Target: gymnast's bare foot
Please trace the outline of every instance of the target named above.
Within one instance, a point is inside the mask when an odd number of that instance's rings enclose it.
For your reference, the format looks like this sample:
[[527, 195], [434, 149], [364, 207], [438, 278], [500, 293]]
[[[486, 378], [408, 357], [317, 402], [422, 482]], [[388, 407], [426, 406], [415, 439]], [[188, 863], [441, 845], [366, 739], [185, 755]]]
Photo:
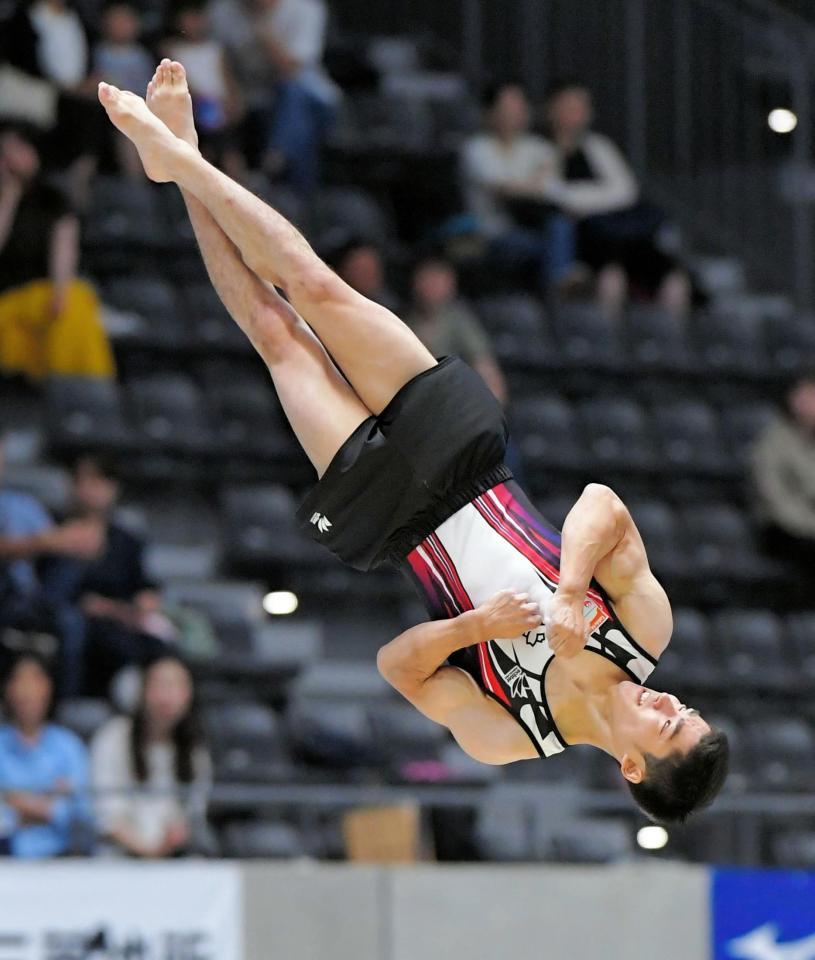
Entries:
[[155, 182], [169, 182], [174, 180], [174, 164], [180, 152], [188, 148], [151, 112], [142, 98], [105, 83], [99, 83], [99, 98], [111, 121], [136, 147], [148, 177]]
[[194, 123], [192, 102], [183, 65], [165, 58], [157, 68], [153, 78], [148, 85], [146, 103], [151, 112], [166, 125], [173, 134], [197, 150], [198, 146], [198, 138]]

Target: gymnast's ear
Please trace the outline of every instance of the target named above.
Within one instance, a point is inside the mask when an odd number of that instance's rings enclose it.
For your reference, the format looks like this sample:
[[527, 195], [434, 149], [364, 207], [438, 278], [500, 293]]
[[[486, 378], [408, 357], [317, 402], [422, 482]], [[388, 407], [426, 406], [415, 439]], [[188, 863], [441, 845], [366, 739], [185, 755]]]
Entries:
[[630, 755], [625, 753], [620, 763], [621, 771], [624, 778], [629, 782], [634, 784], [638, 784], [642, 782], [645, 776], [645, 772], [642, 766], [632, 759]]

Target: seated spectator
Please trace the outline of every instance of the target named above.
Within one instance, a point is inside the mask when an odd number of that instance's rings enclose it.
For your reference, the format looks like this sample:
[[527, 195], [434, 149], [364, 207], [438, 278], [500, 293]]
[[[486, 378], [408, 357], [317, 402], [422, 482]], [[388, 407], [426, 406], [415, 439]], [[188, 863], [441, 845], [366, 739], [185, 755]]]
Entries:
[[5, 549], [12, 542], [35, 536], [52, 527], [52, 520], [45, 508], [31, 495], [7, 488], [3, 484], [5, 469], [5, 437], [0, 433], [0, 624], [2, 624], [10, 606], [19, 599], [30, 597], [39, 592], [39, 576], [30, 557], [14, 558], [6, 554]]
[[[19, 4], [16, 14], [3, 26], [4, 53], [8, 62], [29, 78], [29, 84], [39, 90], [43, 86], [53, 91], [55, 109], [49, 123], [40, 112], [37, 118], [26, 113], [26, 104], [21, 104], [22, 110], [12, 116], [45, 122], [50, 131], [46, 153], [49, 163], [69, 173], [70, 192], [74, 203], [81, 207], [87, 202], [89, 185], [96, 168], [97, 157], [103, 140], [105, 126], [98, 107], [95, 78], [90, 73], [90, 45], [86, 29], [71, 0], [35, 0]], [[39, 104], [42, 100], [41, 93], [36, 99]]]
[[0, 851], [21, 858], [43, 858], [81, 851], [89, 834], [90, 813], [87, 798], [88, 765], [85, 747], [73, 733], [48, 721], [52, 704], [53, 684], [46, 665], [34, 654], [23, 654], [13, 664], [4, 684], [4, 702], [8, 723], [0, 728]]
[[478, 319], [466, 303], [459, 299], [456, 271], [448, 261], [433, 258], [422, 261], [416, 267], [413, 277], [413, 305], [404, 320], [435, 357], [458, 355], [479, 373], [502, 405], [507, 403], [507, 387], [503, 374], [493, 354], [488, 336]]
[[600, 275], [600, 297], [612, 308], [619, 310], [626, 296], [628, 283], [638, 295], [658, 298], [664, 307], [681, 315], [690, 307], [691, 285], [687, 275], [674, 260], [659, 248], [656, 235], [662, 220], [661, 214], [639, 200], [639, 188], [633, 171], [613, 141], [592, 130], [593, 108], [590, 91], [579, 81], [565, 80], [552, 87], [547, 100], [547, 117], [554, 145], [554, 168], [549, 170], [543, 188], [545, 198], [578, 222], [577, 257]]
[[324, 0], [216, 0], [212, 9], [215, 30], [232, 54], [256, 116], [265, 120], [265, 167], [271, 175], [279, 175], [300, 192], [308, 195], [319, 182], [319, 158], [322, 142], [333, 119], [339, 99], [339, 91], [322, 68], [328, 13]]
[[462, 172], [469, 206], [478, 230], [490, 240], [489, 252], [492, 257], [513, 266], [535, 266], [540, 288], [545, 291], [555, 288], [567, 292], [584, 283], [586, 276], [576, 263], [575, 228], [570, 218], [557, 212], [547, 201], [546, 186], [554, 171], [555, 161], [553, 148], [541, 137], [529, 132], [530, 108], [524, 91], [517, 85], [503, 85], [487, 96], [488, 120], [487, 129], [471, 138], [463, 145]]
[[800, 567], [807, 580], [807, 599], [811, 602], [811, 579], [815, 555], [815, 370], [801, 377], [790, 389], [786, 398], [786, 407], [765, 429], [756, 442], [752, 452], [752, 477], [757, 517], [763, 528], [765, 545], [768, 551]]
[[51, 375], [111, 377], [115, 373], [112, 352], [101, 321], [99, 302], [92, 287], [76, 277], [79, 254], [79, 222], [61, 193], [40, 179], [40, 157], [30, 134], [21, 128], [12, 128], [0, 133], [0, 372], [24, 375], [37, 382]]
[[138, 9], [126, 0], [112, 0], [106, 4], [101, 21], [101, 38], [95, 45], [93, 51], [94, 72], [98, 79], [143, 96], [154, 72], [154, 58], [146, 47], [139, 42], [142, 26]]
[[[93, 64], [94, 74], [97, 79], [143, 96], [154, 71], [154, 57], [139, 41], [142, 27], [140, 15], [136, 7], [125, 0], [113, 0], [105, 6], [101, 21], [101, 38], [95, 45], [93, 51]], [[144, 179], [143, 166], [133, 145], [126, 137], [111, 129], [110, 134], [114, 137], [116, 158], [120, 169], [133, 179]]]
[[[55, 637], [59, 644], [58, 663], [59, 695], [75, 696], [81, 693], [86, 632], [85, 620], [80, 611], [69, 604], [54, 603], [46, 598], [38, 563], [39, 559], [59, 555], [87, 559], [96, 555], [102, 544], [100, 533], [77, 523], [69, 523], [57, 526], [39, 502], [29, 495], [2, 487], [4, 468], [4, 442], [0, 435], [0, 631], [10, 628], [18, 632], [42, 634]], [[8, 658], [8, 649], [0, 645], [0, 658]]]
[[399, 299], [387, 284], [384, 261], [380, 250], [374, 245], [361, 240], [355, 240], [349, 242], [331, 254], [329, 259], [339, 275], [355, 290], [371, 300], [397, 313], [400, 309]]
[[112, 678], [119, 669], [130, 664], [142, 664], [166, 650], [166, 644], [176, 639], [176, 630], [162, 612], [160, 595], [144, 571], [144, 544], [140, 539], [116, 523], [114, 514], [119, 494], [119, 486], [115, 471], [101, 457], [88, 455], [80, 458], [73, 467], [74, 516], [60, 530], [75, 530], [77, 535], [86, 537], [90, 545], [96, 540], [97, 549], [83, 556], [73, 555], [52, 556], [43, 570], [44, 597], [57, 608], [68, 606], [78, 608], [85, 618], [86, 628], [85, 678], [81, 686], [89, 693], [104, 695]]
[[235, 130], [243, 115], [243, 103], [239, 88], [221, 42], [211, 36], [208, 14], [204, 0], [186, 0], [173, 8], [171, 36], [164, 44], [165, 55], [184, 64], [192, 97], [195, 120], [202, 151], [234, 175], [241, 176], [246, 168], [236, 143]]
[[165, 655], [149, 665], [145, 671], [140, 703], [133, 717], [114, 717], [96, 734], [91, 747], [91, 774], [100, 829], [111, 853], [147, 858], [175, 856], [206, 849], [206, 803], [212, 776], [210, 759], [200, 737], [195, 713], [192, 677], [183, 662]]

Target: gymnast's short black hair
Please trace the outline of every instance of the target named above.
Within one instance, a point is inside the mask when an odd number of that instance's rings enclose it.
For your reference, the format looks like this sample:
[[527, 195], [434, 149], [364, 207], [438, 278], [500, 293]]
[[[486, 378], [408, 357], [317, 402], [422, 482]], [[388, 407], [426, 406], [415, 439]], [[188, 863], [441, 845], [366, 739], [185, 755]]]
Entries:
[[632, 796], [639, 808], [654, 822], [665, 825], [682, 824], [694, 813], [710, 805], [725, 784], [729, 766], [729, 744], [724, 731], [711, 729], [686, 755], [678, 751], [662, 759], [646, 753], [646, 773], [642, 782], [628, 784]]

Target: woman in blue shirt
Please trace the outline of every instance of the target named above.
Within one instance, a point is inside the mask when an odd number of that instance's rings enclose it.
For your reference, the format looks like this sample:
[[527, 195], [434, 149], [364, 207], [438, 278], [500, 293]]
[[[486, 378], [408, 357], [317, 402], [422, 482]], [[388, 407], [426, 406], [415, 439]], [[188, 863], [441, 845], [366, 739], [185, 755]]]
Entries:
[[56, 856], [73, 851], [80, 832], [87, 837], [90, 811], [87, 795], [88, 767], [86, 748], [73, 733], [48, 721], [53, 695], [53, 683], [45, 663], [34, 654], [24, 653], [12, 664], [4, 686], [4, 704], [9, 723], [0, 728], [0, 848], [14, 856], [28, 858]]

